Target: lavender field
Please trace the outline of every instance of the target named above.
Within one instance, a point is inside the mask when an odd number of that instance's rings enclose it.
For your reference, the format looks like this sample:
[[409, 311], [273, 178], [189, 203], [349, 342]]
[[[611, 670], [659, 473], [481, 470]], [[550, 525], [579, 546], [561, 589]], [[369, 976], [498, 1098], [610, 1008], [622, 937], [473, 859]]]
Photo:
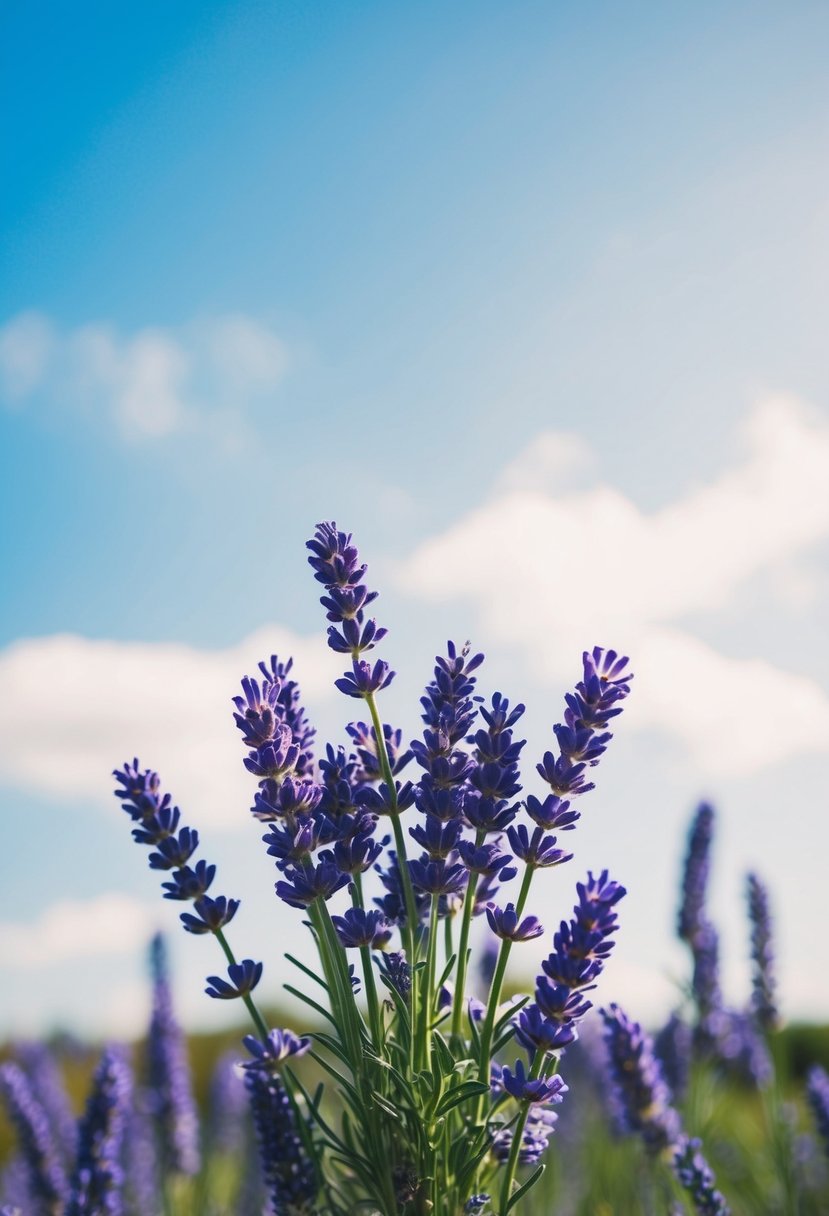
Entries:
[[[4, 1174], [4, 1212], [45, 1216], [115, 1213], [269, 1212], [277, 1216], [368, 1211], [387, 1216], [508, 1216], [509, 1212], [819, 1213], [829, 1198], [829, 1076], [815, 1054], [804, 1077], [791, 1058], [810, 1038], [782, 1033], [769, 889], [757, 874], [748, 874], [744, 893], [752, 988], [739, 1008], [729, 1008], [721, 993], [718, 933], [707, 906], [716, 813], [702, 803], [690, 826], [678, 900], [677, 934], [687, 948], [689, 976], [666, 1023], [651, 1034], [612, 998], [613, 955], [626, 889], [604, 870], [576, 882], [573, 915], [545, 928], [529, 898], [536, 873], [573, 863], [570, 842], [636, 681], [626, 657], [598, 646], [582, 655], [582, 671], [535, 771], [550, 793], [523, 794], [521, 726], [525, 705], [478, 692], [485, 656], [449, 642], [420, 701], [424, 732], [411, 742], [381, 718], [382, 693], [396, 676], [381, 653], [388, 630], [367, 612], [378, 598], [351, 534], [323, 521], [306, 544], [312, 575], [322, 585], [328, 646], [347, 666], [335, 687], [369, 718], [347, 725], [348, 745], [318, 744], [288, 657], [261, 661], [257, 676], [245, 676], [232, 707], [253, 789], [252, 813], [275, 869], [275, 896], [302, 919], [317, 956], [286, 954], [298, 978], [284, 987], [306, 1007], [299, 1030], [275, 1023], [256, 1003], [264, 962], [233, 954], [240, 899], [216, 893], [217, 864], [196, 856], [201, 840], [154, 772], [133, 761], [114, 771], [115, 796], [168, 901], [184, 906], [180, 925], [194, 938], [214, 938], [226, 969], [207, 978], [206, 997], [246, 1007], [250, 1031], [196, 1069], [175, 1013], [163, 937], [151, 945], [152, 1016], [143, 1044], [105, 1046], [86, 1081], [89, 1096], [79, 1120], [68, 1095], [68, 1073], [89, 1062], [90, 1050], [24, 1042], [0, 1068], [0, 1083], [13, 1133]], [[512, 950], [547, 935], [552, 946], [530, 991], [515, 990]], [[472, 948], [474, 921], [487, 926]], [[825, 1053], [828, 1036], [810, 1041]]]

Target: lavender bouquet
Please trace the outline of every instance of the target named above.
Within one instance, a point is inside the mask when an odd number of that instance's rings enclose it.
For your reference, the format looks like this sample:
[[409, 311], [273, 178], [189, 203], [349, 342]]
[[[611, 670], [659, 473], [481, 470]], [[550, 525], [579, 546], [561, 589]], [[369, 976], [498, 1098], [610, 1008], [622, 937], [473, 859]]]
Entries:
[[[577, 883], [574, 912], [556, 928], [533, 995], [502, 1001], [512, 946], [540, 937], [545, 928], [526, 908], [534, 873], [572, 860], [557, 836], [577, 826], [576, 799], [594, 788], [588, 776], [606, 749], [631, 680], [625, 658], [597, 647], [583, 655], [583, 677], [567, 695], [563, 722], [553, 727], [557, 745], [535, 767], [549, 793], [522, 798], [518, 763], [525, 744], [515, 733], [525, 709], [497, 692], [487, 701], [475, 692], [482, 655], [449, 644], [422, 699], [423, 736], [404, 747], [402, 732], [382, 721], [377, 698], [394, 676], [386, 660], [367, 658], [387, 634], [366, 611], [375, 599], [351, 536], [324, 522], [308, 543], [310, 565], [324, 590], [329, 646], [351, 663], [336, 687], [365, 711], [347, 727], [349, 746], [327, 745], [319, 759], [290, 661], [272, 656], [234, 699], [234, 717], [248, 751], [243, 763], [258, 782], [252, 812], [277, 871], [276, 896], [303, 917], [316, 946], [318, 967], [287, 955], [307, 982], [304, 989], [288, 985], [326, 1027], [305, 1037], [266, 1025], [253, 998], [264, 964], [246, 957], [238, 962], [225, 933], [240, 902], [214, 892], [216, 865], [194, 857], [200, 841], [154, 773], [135, 761], [116, 772], [118, 799], [134, 823], [133, 838], [150, 847], [149, 866], [165, 873], [164, 898], [191, 904], [180, 917], [188, 933], [214, 935], [228, 963], [225, 974], [208, 977], [208, 996], [244, 1002], [253, 1022], [244, 1071], [272, 1213], [285, 1215], [366, 1213], [447, 1216], [511, 1212], [541, 1176], [545, 1151], [567, 1088], [558, 1064], [591, 1004], [588, 998], [613, 947], [622, 888], [604, 872]], [[470, 936], [474, 918], [482, 915], [497, 946], [484, 1001], [471, 994]], [[295, 1062], [306, 1053], [332, 1082], [337, 1103], [329, 1103], [323, 1086], [310, 1093]], [[505, 902], [498, 890], [520, 876], [518, 895]], [[370, 895], [371, 873], [379, 875], [378, 894]], [[402, 775], [414, 763], [417, 777]]]

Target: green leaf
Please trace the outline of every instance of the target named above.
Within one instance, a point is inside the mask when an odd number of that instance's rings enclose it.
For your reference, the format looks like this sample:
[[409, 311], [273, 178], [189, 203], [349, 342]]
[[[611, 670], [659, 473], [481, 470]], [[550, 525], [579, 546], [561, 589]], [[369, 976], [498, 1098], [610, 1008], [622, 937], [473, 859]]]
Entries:
[[285, 990], [295, 996], [318, 1013], [332, 1024], [336, 1026], [336, 1022], [331, 1013], [318, 1003], [301, 991], [289, 984], [284, 985]]
[[546, 1164], [540, 1164], [530, 1177], [524, 1183], [509, 1199], [504, 1210], [505, 1214], [510, 1211], [542, 1176], [546, 1168]]
[[319, 984], [325, 991], [329, 991], [328, 985], [324, 979], [290, 953], [286, 953], [284, 957], [310, 978]]
[[435, 1116], [439, 1117], [468, 1099], [475, 1098], [489, 1091], [490, 1087], [482, 1082], [469, 1080], [448, 1090], [438, 1105]]
[[375, 1103], [389, 1116], [399, 1121], [400, 1117], [400, 1111], [376, 1090], [372, 1092], [372, 1097]]

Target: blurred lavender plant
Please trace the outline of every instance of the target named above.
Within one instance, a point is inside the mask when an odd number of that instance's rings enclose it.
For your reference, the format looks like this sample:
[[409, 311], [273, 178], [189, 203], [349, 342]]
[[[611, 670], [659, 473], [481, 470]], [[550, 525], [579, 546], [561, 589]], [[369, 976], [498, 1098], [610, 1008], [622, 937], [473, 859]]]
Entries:
[[61, 1162], [55, 1150], [55, 1142], [45, 1111], [33, 1094], [30, 1083], [22, 1069], [15, 1062], [8, 1062], [0, 1066], [0, 1089], [11, 1121], [16, 1128], [22, 1159], [26, 1166], [29, 1191], [36, 1206], [35, 1216], [57, 1216], [62, 1212], [68, 1194], [67, 1181]]
[[[308, 543], [309, 563], [324, 592], [329, 647], [351, 663], [335, 686], [366, 713], [346, 727], [350, 748], [328, 744], [319, 760], [291, 662], [272, 656], [234, 699], [234, 719], [246, 745], [245, 767], [259, 781], [251, 809], [277, 870], [276, 895], [305, 916], [319, 953], [320, 971], [288, 955], [303, 974], [323, 986], [328, 1007], [290, 984], [287, 988], [330, 1023], [308, 1043], [286, 1030], [268, 1030], [251, 996], [262, 976], [262, 963], [235, 959], [224, 932], [240, 901], [210, 894], [216, 866], [192, 859], [200, 841], [151, 770], [141, 770], [137, 760], [116, 772], [118, 798], [135, 823], [134, 840], [153, 847], [149, 866], [169, 872], [164, 898], [194, 902], [181, 918], [189, 933], [215, 935], [228, 963], [227, 976], [209, 976], [208, 996], [244, 1000], [255, 1026], [245, 1073], [272, 1212], [345, 1214], [359, 1208], [450, 1216], [461, 1210], [507, 1212], [540, 1176], [543, 1165], [516, 1191], [518, 1167], [537, 1163], [548, 1142], [566, 1086], [557, 1073], [559, 1058], [591, 1004], [587, 999], [612, 951], [624, 889], [604, 872], [579, 884], [573, 916], [556, 931], [534, 994], [502, 1007], [501, 998], [511, 948], [544, 933], [543, 925], [525, 909], [535, 871], [567, 863], [573, 855], [558, 846], [556, 833], [572, 830], [580, 816], [573, 801], [594, 788], [589, 776], [612, 740], [610, 727], [631, 687], [626, 658], [597, 647], [583, 655], [583, 676], [566, 698], [564, 720], [553, 728], [557, 746], [535, 766], [550, 793], [519, 800], [522, 741], [514, 734], [525, 709], [496, 692], [486, 702], [475, 690], [483, 656], [449, 643], [422, 698], [424, 734], [405, 748], [401, 731], [381, 720], [376, 697], [395, 677], [385, 659], [367, 658], [388, 633], [366, 610], [377, 598], [351, 536], [324, 522]], [[306, 1051], [336, 1080], [345, 1111], [340, 1132], [326, 1122], [318, 1095], [307, 1094], [293, 1061]], [[467, 990], [472, 920], [485, 914], [491, 935], [487, 1001], [475, 1003]], [[528, 1056], [503, 1069], [496, 1058], [514, 1037]], [[384, 891], [369, 909], [364, 888], [376, 871]], [[515, 898], [497, 903], [498, 890], [520, 874], [520, 890]], [[421, 772], [416, 782], [402, 776], [413, 759]], [[348, 897], [344, 910], [332, 916], [328, 901]], [[415, 823], [405, 832], [401, 816], [414, 808]], [[349, 959], [349, 950], [359, 954], [361, 976]], [[365, 1008], [356, 999], [360, 978], [365, 992]]]
[[124, 1178], [121, 1162], [122, 1143], [132, 1085], [132, 1078], [123, 1049], [113, 1045], [105, 1049], [95, 1073], [85, 1113], [80, 1123], [77, 1156], [73, 1172], [64, 1216], [123, 1216], [122, 1189]]
[[702, 1155], [700, 1142], [687, 1136], [683, 1130], [680, 1115], [672, 1105], [670, 1092], [663, 1075], [650, 1036], [616, 1004], [600, 1011], [605, 1024], [605, 1039], [618, 1098], [630, 1130], [639, 1133], [650, 1155], [669, 1161], [677, 1180], [688, 1193], [699, 1216], [729, 1216], [730, 1208], [716, 1187], [713, 1173]]
[[807, 1096], [814, 1120], [815, 1125], [824, 1147], [825, 1152], [829, 1157], [829, 1075], [820, 1065], [814, 1065], [809, 1072], [807, 1080]]
[[147, 1101], [154, 1124], [162, 1173], [194, 1175], [199, 1171], [200, 1163], [198, 1115], [193, 1094], [185, 1037], [174, 1015], [163, 937], [158, 933], [152, 940], [150, 952], [152, 980], [152, 1011], [146, 1050]]
[[768, 891], [765, 885], [756, 874], [752, 873], [747, 876], [747, 896], [751, 929], [752, 987], [752, 1012], [760, 1028], [767, 1032], [775, 1028], [778, 1020], [778, 1011], [776, 1005], [772, 930]]

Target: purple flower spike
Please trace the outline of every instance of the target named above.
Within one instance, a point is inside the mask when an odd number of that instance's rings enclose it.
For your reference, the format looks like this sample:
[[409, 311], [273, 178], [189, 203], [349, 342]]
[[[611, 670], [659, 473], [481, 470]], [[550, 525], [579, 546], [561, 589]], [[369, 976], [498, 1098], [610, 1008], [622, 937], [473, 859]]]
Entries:
[[253, 1059], [241, 1065], [246, 1070], [253, 1070], [270, 1074], [278, 1071], [280, 1067], [286, 1060], [304, 1055], [311, 1047], [311, 1040], [306, 1037], [300, 1037], [288, 1029], [271, 1029], [264, 1043], [253, 1035], [244, 1036], [244, 1044]]
[[351, 908], [342, 916], [334, 916], [332, 920], [340, 942], [345, 949], [364, 947], [380, 949], [391, 939], [392, 927], [381, 912], [376, 910], [365, 911], [357, 908]]
[[522, 1061], [518, 1059], [513, 1073], [507, 1066], [502, 1069], [502, 1079], [505, 1090], [519, 1102], [551, 1104], [557, 1104], [561, 1102], [568, 1089], [562, 1077], [557, 1074], [548, 1078], [529, 1079]]
[[[365, 619], [365, 608], [377, 598], [377, 592], [368, 590], [363, 582], [368, 566], [361, 564], [357, 548], [353, 543], [351, 534], [339, 531], [333, 521], [320, 523], [306, 546], [312, 555], [307, 559], [315, 573], [315, 578], [324, 585], [326, 592], [320, 602], [326, 610], [328, 620], [335, 623], [328, 628], [328, 644], [335, 652], [352, 654], [356, 666], [360, 654], [371, 649], [386, 636], [387, 631], [377, 626], [375, 619]], [[356, 693], [341, 687], [349, 695], [366, 695], [361, 692]], [[338, 681], [338, 688], [344, 682]]]
[[263, 969], [263, 964], [249, 959], [245, 959], [240, 963], [228, 965], [229, 983], [220, 977], [216, 976], [206, 977], [209, 987], [205, 990], [208, 996], [223, 1000], [240, 998], [250, 993], [260, 981]]
[[500, 938], [516, 942], [522, 942], [532, 940], [543, 934], [544, 930], [539, 920], [534, 916], [527, 916], [519, 923], [514, 904], [508, 903], [504, 909], [499, 908], [495, 905], [490, 903], [486, 909], [486, 915], [490, 928], [494, 934]]

